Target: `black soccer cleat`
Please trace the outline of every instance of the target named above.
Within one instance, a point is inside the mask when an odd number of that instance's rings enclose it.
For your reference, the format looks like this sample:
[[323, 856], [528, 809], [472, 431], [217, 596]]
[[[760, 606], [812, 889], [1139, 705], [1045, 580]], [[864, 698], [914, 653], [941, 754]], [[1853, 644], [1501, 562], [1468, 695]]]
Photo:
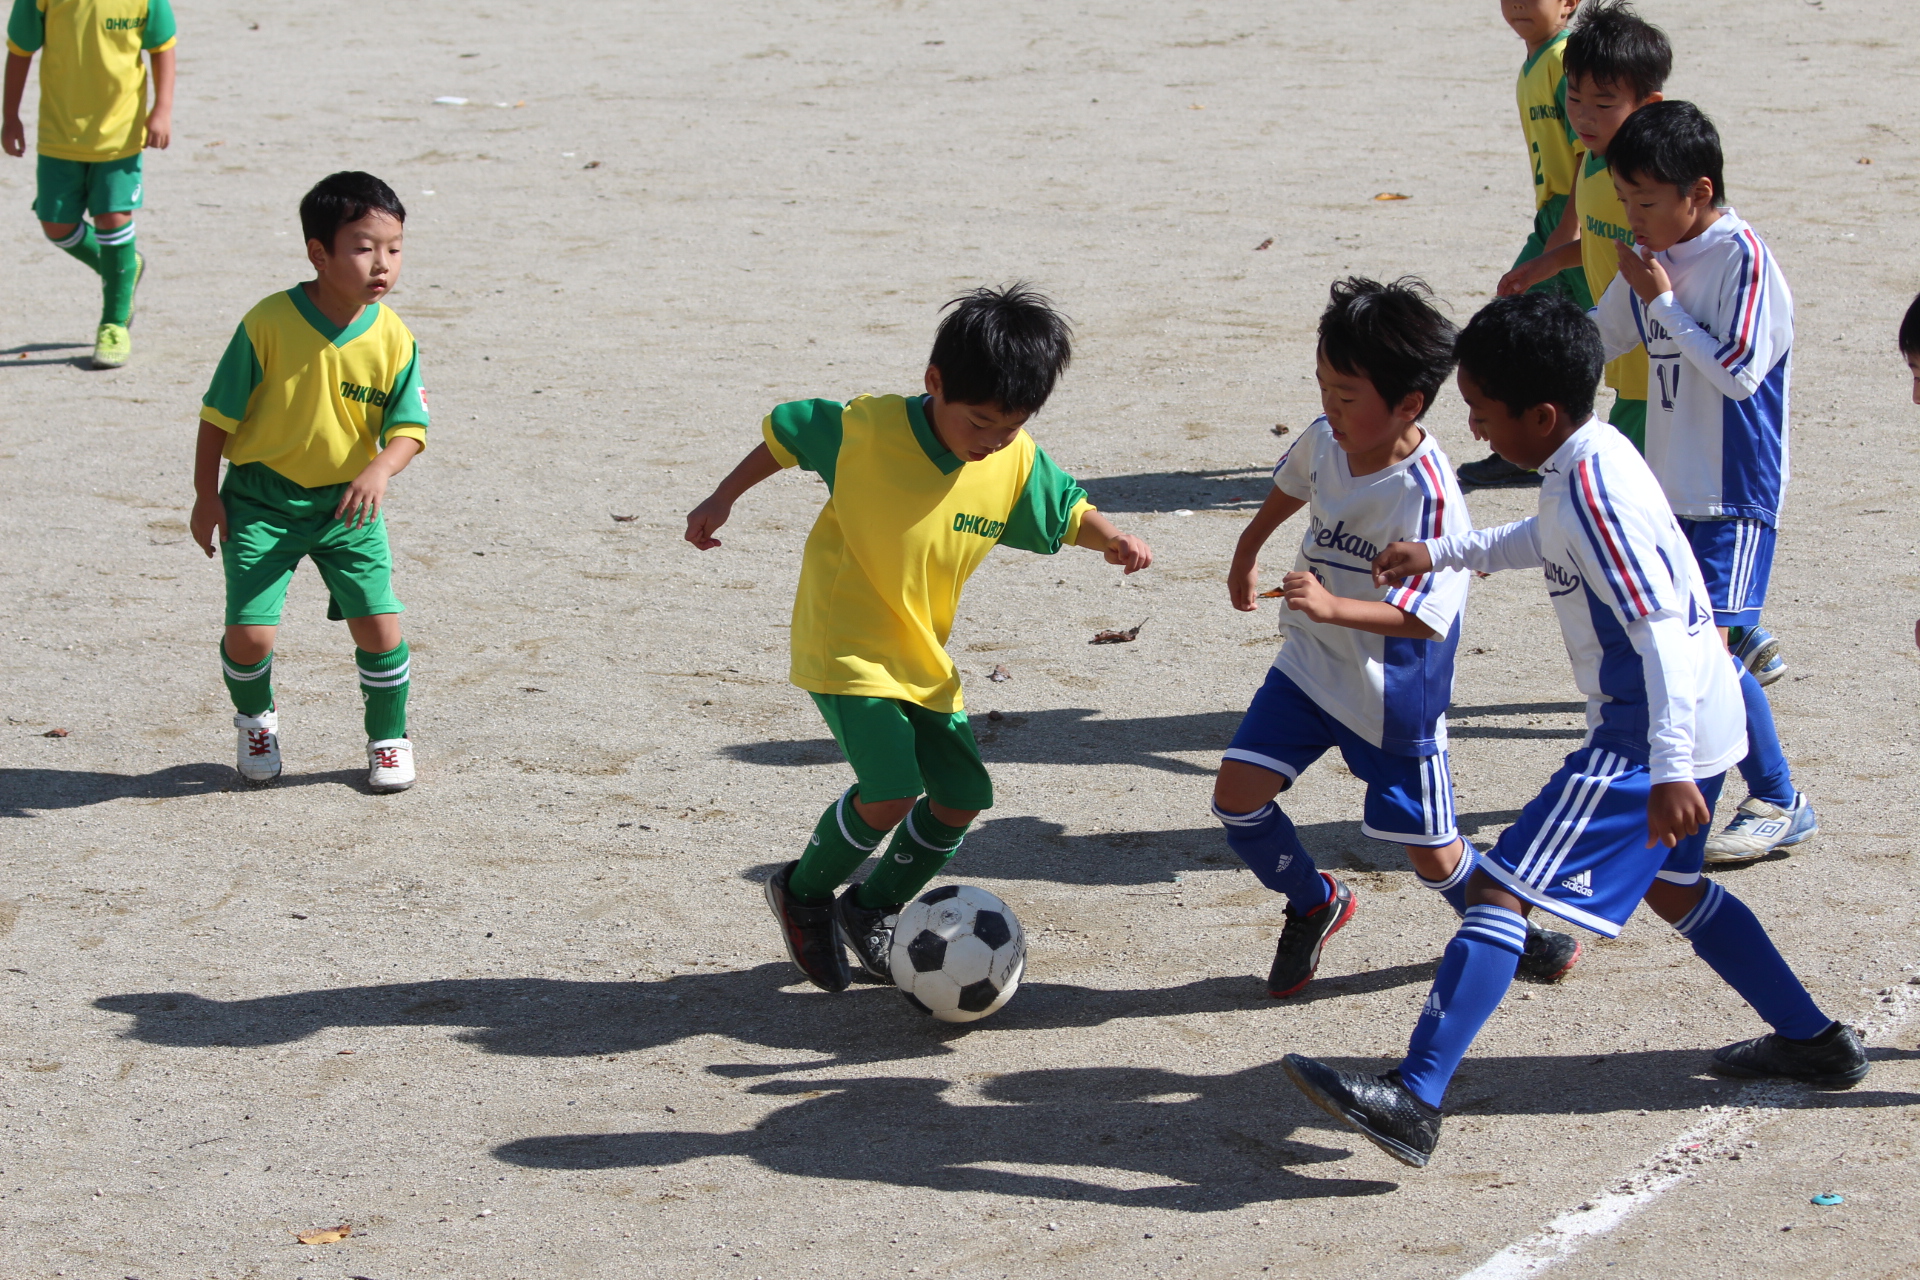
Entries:
[[1869, 1064], [1859, 1035], [1853, 1028], [1836, 1022], [1821, 1036], [1810, 1042], [1796, 1042], [1774, 1033], [1729, 1045], [1715, 1052], [1711, 1069], [1717, 1075], [1747, 1078], [1795, 1079], [1820, 1088], [1845, 1089], [1859, 1083], [1868, 1074]]
[[1378, 1076], [1339, 1071], [1313, 1059], [1290, 1053], [1283, 1057], [1282, 1068], [1301, 1092], [1335, 1119], [1366, 1138], [1395, 1159], [1415, 1168], [1424, 1168], [1438, 1143], [1443, 1112], [1421, 1101], [1402, 1082], [1397, 1069]]
[[787, 889], [789, 877], [798, 863], [792, 862], [785, 865], [766, 882], [765, 891], [767, 903], [778, 921], [789, 956], [810, 982], [827, 992], [845, 991], [851, 980], [847, 961], [835, 936], [832, 899], [810, 904], [795, 898]]
[[864, 980], [894, 985], [891, 969], [891, 953], [893, 936], [902, 904], [879, 908], [866, 908], [857, 901], [861, 884], [857, 882], [848, 886], [833, 903], [833, 920], [837, 938], [857, 958]]
[[1583, 945], [1576, 937], [1529, 924], [1526, 944], [1516, 972], [1518, 978], [1534, 983], [1547, 984], [1558, 982], [1578, 963], [1584, 952]]
[[1285, 998], [1297, 993], [1311, 981], [1317, 969], [1325, 942], [1351, 919], [1355, 909], [1354, 896], [1350, 888], [1336, 878], [1321, 872], [1331, 891], [1328, 901], [1320, 907], [1304, 915], [1296, 914], [1290, 906], [1285, 910], [1286, 922], [1276, 946], [1276, 953], [1268, 978], [1268, 994], [1275, 998]]
[[1485, 459], [1461, 464], [1455, 472], [1462, 489], [1522, 487], [1538, 487], [1542, 482], [1538, 472], [1516, 466], [1497, 453], [1492, 453]]

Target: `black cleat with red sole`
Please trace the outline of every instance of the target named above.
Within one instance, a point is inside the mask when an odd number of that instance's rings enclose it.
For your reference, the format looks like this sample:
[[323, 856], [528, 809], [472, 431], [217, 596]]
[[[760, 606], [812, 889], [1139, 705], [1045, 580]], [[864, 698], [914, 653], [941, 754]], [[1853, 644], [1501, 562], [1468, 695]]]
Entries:
[[1523, 980], [1540, 984], [1552, 984], [1564, 978], [1584, 955], [1583, 945], [1576, 937], [1529, 924], [1525, 949], [1517, 966], [1516, 976]]
[[1269, 996], [1284, 999], [1296, 994], [1310, 982], [1317, 970], [1325, 942], [1351, 919], [1355, 909], [1354, 895], [1347, 885], [1325, 872], [1319, 872], [1330, 888], [1329, 900], [1320, 907], [1303, 915], [1296, 914], [1291, 907], [1286, 909], [1286, 922], [1278, 942], [1268, 981]]
[[795, 898], [787, 888], [789, 877], [799, 863], [793, 862], [785, 865], [766, 882], [765, 891], [767, 903], [778, 921], [789, 956], [810, 982], [823, 990], [837, 992], [845, 990], [852, 980], [849, 966], [835, 934], [832, 898], [810, 903]]

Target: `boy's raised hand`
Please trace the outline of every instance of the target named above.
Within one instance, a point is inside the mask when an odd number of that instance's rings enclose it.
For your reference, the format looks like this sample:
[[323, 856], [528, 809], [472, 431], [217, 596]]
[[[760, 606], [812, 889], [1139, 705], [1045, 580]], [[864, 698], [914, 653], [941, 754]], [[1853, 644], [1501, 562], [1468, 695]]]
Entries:
[[1372, 562], [1372, 576], [1375, 587], [1385, 587], [1407, 579], [1430, 573], [1433, 569], [1432, 555], [1423, 543], [1398, 541], [1390, 544], [1378, 554]]
[[688, 516], [684, 539], [701, 551], [721, 547], [722, 541], [712, 535], [729, 519], [733, 503], [717, 493], [698, 504]]
[[1650, 303], [1672, 288], [1670, 278], [1650, 248], [1632, 246], [1623, 241], [1615, 244], [1620, 273], [1643, 303]]
[[215, 493], [196, 498], [190, 517], [190, 532], [195, 543], [210, 559], [216, 554], [219, 544], [229, 540], [228, 516], [222, 499]]

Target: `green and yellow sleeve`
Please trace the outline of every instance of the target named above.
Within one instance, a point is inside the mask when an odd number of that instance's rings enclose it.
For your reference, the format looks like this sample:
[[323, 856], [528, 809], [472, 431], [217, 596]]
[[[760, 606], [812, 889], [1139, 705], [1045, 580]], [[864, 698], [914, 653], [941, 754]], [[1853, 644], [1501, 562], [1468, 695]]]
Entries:
[[835, 400], [816, 399], [790, 402], [777, 406], [762, 423], [762, 435], [771, 453], [783, 469], [797, 465], [821, 476], [831, 490], [842, 437], [844, 404]]
[[147, 22], [143, 31], [142, 48], [149, 52], [157, 52], [171, 49], [176, 42], [177, 24], [169, 0], [148, 0]]
[[383, 449], [394, 437], [409, 437], [418, 441], [422, 449], [426, 448], [429, 417], [425, 391], [419, 369], [418, 349], [416, 344], [405, 368], [394, 382], [383, 411], [380, 445]]
[[244, 320], [238, 327], [219, 363], [203, 401], [200, 417], [232, 434], [246, 417], [254, 393], [264, 379], [264, 372]]
[[43, 47], [45, 36], [44, 0], [14, 0], [7, 27], [7, 42], [9, 51], [17, 56], [30, 57]]
[[1077, 538], [1084, 513], [1093, 509], [1084, 490], [1041, 449], [1036, 446], [1033, 464], [1023, 490], [1016, 502], [999, 539], [1000, 544], [1041, 554], [1054, 554], [1064, 545], [1071, 545]]

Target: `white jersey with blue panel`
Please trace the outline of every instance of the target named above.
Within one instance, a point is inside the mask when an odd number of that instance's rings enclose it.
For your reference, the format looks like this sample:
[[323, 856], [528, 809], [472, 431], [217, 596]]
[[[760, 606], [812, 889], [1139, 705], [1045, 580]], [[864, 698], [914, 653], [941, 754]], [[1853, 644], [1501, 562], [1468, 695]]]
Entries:
[[1410, 457], [1372, 474], [1355, 477], [1324, 416], [1317, 418], [1274, 469], [1273, 484], [1285, 494], [1308, 501], [1310, 518], [1293, 568], [1314, 573], [1333, 595], [1390, 603], [1421, 619], [1438, 637], [1430, 641], [1392, 638], [1313, 620], [1283, 607], [1279, 622], [1286, 639], [1273, 665], [1313, 697], [1319, 706], [1373, 746], [1403, 757], [1433, 755], [1446, 748], [1445, 712], [1451, 701], [1456, 651], [1469, 581], [1467, 572], [1444, 568], [1389, 589], [1373, 585], [1370, 563], [1379, 550], [1395, 540], [1421, 540], [1471, 531], [1471, 521], [1449, 459], [1429, 432]]
[[1655, 255], [1668, 274], [1673, 289], [1644, 305], [1622, 276], [1615, 277], [1594, 312], [1610, 359], [1644, 344], [1651, 365], [1646, 433], [1646, 458], [1676, 515], [1691, 519], [1748, 518], [1776, 525], [1789, 475], [1788, 437], [1793, 305], [1790, 290], [1773, 257], [1749, 224], [1728, 209], [1699, 236]]
[[1652, 784], [1717, 776], [1745, 756], [1747, 726], [1734, 663], [1719, 638], [1691, 549], [1647, 463], [1618, 430], [1591, 418], [1542, 465], [1538, 516], [1510, 524], [1427, 542], [1436, 566], [1485, 571], [1541, 567], [1579, 687], [1588, 699], [1588, 745], [1650, 770]]

